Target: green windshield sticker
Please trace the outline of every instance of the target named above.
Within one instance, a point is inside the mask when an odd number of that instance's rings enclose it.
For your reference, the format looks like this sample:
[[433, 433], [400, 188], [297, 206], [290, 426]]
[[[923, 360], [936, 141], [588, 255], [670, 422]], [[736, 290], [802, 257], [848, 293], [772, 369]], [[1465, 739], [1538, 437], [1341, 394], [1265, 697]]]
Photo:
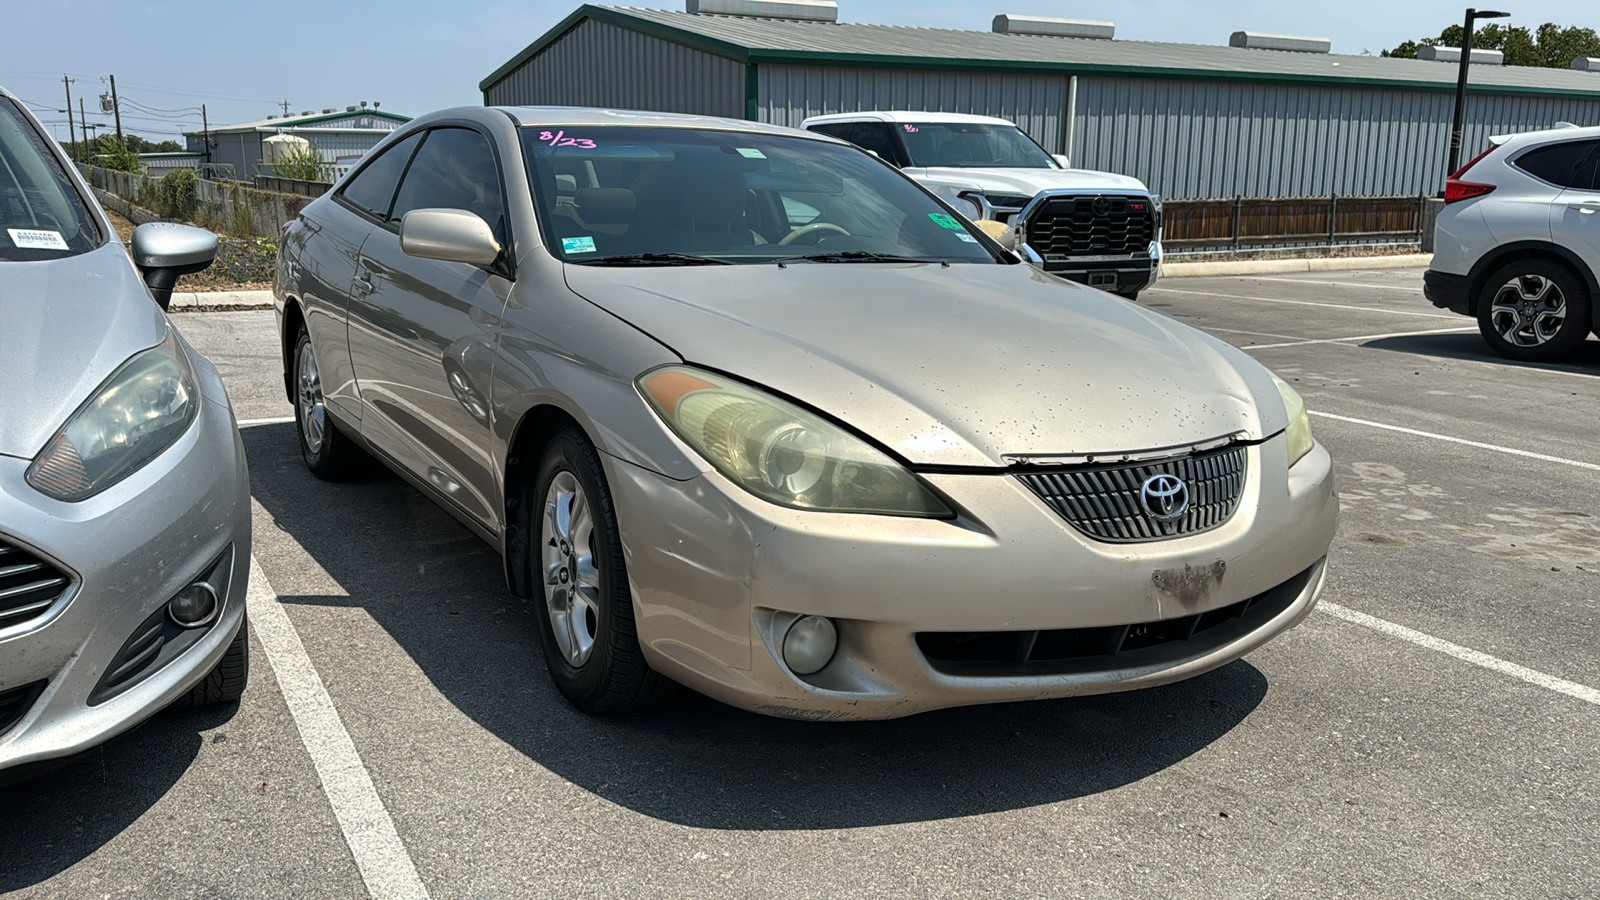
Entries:
[[941, 227], [954, 230], [964, 230], [963, 226], [953, 217], [947, 214], [941, 213], [929, 213], [929, 218]]
[[977, 239], [964, 231], [955, 233], [956, 238], [968, 243], [978, 243]]
[[737, 153], [744, 157], [754, 159], [766, 159], [765, 155], [761, 150], [754, 148], [736, 148]]
[[564, 251], [571, 254], [596, 252], [597, 249], [593, 238], [588, 236], [581, 237], [562, 238], [562, 246]]

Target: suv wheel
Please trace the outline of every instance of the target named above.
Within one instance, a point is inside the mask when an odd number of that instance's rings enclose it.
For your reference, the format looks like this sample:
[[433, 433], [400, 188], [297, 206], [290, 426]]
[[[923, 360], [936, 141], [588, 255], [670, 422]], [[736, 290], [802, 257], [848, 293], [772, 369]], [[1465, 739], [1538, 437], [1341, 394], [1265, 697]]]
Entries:
[[1479, 330], [1491, 348], [1500, 355], [1517, 360], [1546, 362], [1560, 359], [1573, 353], [1588, 337], [1590, 318], [1590, 296], [1581, 281], [1565, 266], [1542, 258], [1514, 261], [1494, 272], [1487, 280], [1477, 302]]

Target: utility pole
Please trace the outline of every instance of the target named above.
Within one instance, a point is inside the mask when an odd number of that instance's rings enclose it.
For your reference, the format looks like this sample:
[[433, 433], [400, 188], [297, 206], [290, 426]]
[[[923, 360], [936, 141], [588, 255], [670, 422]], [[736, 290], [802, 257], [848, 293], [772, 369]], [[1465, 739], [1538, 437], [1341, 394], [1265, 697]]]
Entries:
[[120, 118], [120, 108], [117, 95], [115, 80], [115, 75], [109, 76], [112, 99], [112, 104], [116, 127], [116, 131], [119, 143], [125, 145]]
[[63, 79], [66, 90], [67, 105], [66, 110], [69, 120], [69, 144], [71, 148], [70, 154], [75, 160], [79, 157], [72, 108], [72, 99], [70, 89], [71, 79], [64, 74]]
[[78, 101], [79, 105], [79, 124], [83, 134], [84, 152], [84, 162], [90, 162], [91, 148], [89, 143], [88, 132], [89, 125], [84, 108], [81, 94]]
[[209, 131], [206, 104], [203, 103], [201, 108], [203, 127], [203, 149], [205, 156], [205, 161], [208, 166], [212, 162], [211, 153], [211, 146], [209, 136]]
[[289, 117], [290, 105], [286, 98], [280, 102], [282, 107], [284, 117]]

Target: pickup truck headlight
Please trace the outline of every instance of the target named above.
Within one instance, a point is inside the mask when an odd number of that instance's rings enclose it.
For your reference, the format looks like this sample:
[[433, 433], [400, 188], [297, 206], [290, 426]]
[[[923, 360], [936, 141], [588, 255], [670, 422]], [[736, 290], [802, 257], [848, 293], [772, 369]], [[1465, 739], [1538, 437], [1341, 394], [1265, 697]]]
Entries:
[[749, 492], [778, 505], [801, 509], [932, 518], [950, 518], [954, 514], [920, 481], [896, 461], [840, 427], [797, 406], [722, 375], [686, 366], [667, 366], [650, 371], [638, 379], [639, 390], [666, 423], [717, 470]]
[[26, 481], [38, 491], [69, 503], [87, 499], [134, 473], [168, 448], [186, 431], [197, 415], [198, 399], [192, 370], [171, 331], [161, 344], [135, 355], [119, 367], [56, 433], [25, 473]]
[[1302, 397], [1289, 385], [1274, 374], [1273, 379], [1286, 407], [1289, 423], [1285, 433], [1288, 452], [1288, 462], [1291, 467], [1308, 453], [1314, 447], [1307, 411]]

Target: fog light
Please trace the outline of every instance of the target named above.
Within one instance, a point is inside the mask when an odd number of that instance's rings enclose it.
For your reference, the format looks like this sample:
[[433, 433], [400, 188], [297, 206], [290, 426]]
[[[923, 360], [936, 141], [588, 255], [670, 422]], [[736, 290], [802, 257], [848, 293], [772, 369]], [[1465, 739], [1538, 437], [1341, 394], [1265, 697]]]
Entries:
[[799, 675], [809, 675], [819, 671], [831, 660], [837, 647], [837, 630], [830, 619], [817, 616], [806, 616], [797, 620], [789, 629], [783, 641], [783, 660], [793, 672]]
[[217, 615], [218, 603], [214, 590], [205, 582], [196, 582], [186, 587], [170, 600], [167, 606], [168, 615], [175, 624], [185, 628], [197, 628], [207, 624]]

